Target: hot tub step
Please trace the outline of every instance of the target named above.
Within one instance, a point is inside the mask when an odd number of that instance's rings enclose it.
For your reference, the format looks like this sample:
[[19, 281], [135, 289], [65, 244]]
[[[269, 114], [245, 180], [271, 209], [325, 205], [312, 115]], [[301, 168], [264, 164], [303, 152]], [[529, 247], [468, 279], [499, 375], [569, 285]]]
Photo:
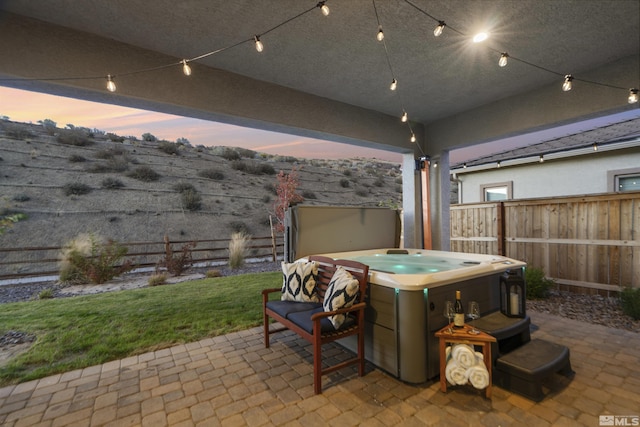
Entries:
[[494, 383], [503, 388], [517, 393], [535, 401], [541, 401], [544, 397], [542, 386], [542, 381], [557, 372], [570, 377], [573, 373], [570, 362], [570, 353], [568, 347], [540, 339], [535, 339], [501, 357], [496, 360], [494, 375]]

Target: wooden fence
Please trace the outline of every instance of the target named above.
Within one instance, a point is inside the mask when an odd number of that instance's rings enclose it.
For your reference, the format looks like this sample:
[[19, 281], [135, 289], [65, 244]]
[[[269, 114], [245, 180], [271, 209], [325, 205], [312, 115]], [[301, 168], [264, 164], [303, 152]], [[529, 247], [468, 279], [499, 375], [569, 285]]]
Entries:
[[502, 255], [527, 262], [531, 266], [543, 269], [547, 276], [556, 280], [563, 288], [577, 287], [603, 293], [617, 291], [622, 287], [640, 288], [640, 193], [634, 192], [545, 199], [520, 200], [473, 204], [451, 205], [451, 251]]
[[[62, 247], [26, 247], [24, 248], [0, 248], [0, 284], [8, 284], [13, 281], [20, 283], [31, 278], [57, 276], [61, 259]], [[191, 250], [194, 265], [211, 266], [227, 264], [229, 258], [228, 253], [229, 239], [216, 239], [212, 240], [194, 240], [174, 241], [170, 242], [174, 255], [181, 251], [183, 245], [194, 242], [196, 246]], [[136, 269], [152, 269], [165, 254], [165, 241], [159, 242], [117, 242], [129, 249], [124, 259], [131, 260]], [[282, 238], [276, 238], [270, 237], [252, 237], [247, 249], [247, 258], [258, 259], [275, 262], [278, 253], [282, 253], [284, 245]]]

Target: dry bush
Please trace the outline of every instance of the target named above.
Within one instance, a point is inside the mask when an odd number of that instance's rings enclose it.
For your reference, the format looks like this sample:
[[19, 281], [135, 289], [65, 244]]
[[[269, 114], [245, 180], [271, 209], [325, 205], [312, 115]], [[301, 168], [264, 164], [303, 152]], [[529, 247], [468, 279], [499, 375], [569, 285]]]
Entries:
[[165, 256], [156, 264], [156, 273], [158, 273], [161, 268], [165, 268], [172, 276], [178, 276], [180, 275], [191, 267], [193, 263], [192, 255], [192, 251], [196, 246], [196, 242], [192, 242], [184, 244], [179, 253], [175, 254], [171, 246], [168, 236], [164, 235], [165, 249]]
[[126, 175], [131, 178], [137, 179], [144, 182], [151, 182], [160, 180], [160, 175], [148, 166], [140, 166], [135, 169]]
[[120, 263], [129, 249], [111, 240], [106, 241], [101, 237], [90, 234], [82, 234], [63, 247], [61, 266], [59, 273], [60, 281], [68, 283], [81, 284], [91, 283], [102, 284], [134, 268], [130, 260]]
[[232, 234], [231, 239], [229, 245], [229, 267], [233, 269], [239, 268], [243, 266], [246, 258], [248, 248], [248, 244], [250, 241], [250, 236], [244, 233], [237, 232]]
[[93, 189], [91, 187], [85, 184], [81, 183], [68, 183], [63, 186], [63, 190], [64, 194], [68, 196], [73, 195], [82, 195], [90, 193]]
[[221, 172], [217, 170], [213, 169], [206, 169], [198, 172], [197, 175], [204, 178], [215, 180], [223, 180], [225, 175]]
[[159, 273], [161, 274], [155, 274], [149, 277], [148, 282], [148, 286], [158, 286], [163, 285], [167, 283], [167, 275], [163, 273]]

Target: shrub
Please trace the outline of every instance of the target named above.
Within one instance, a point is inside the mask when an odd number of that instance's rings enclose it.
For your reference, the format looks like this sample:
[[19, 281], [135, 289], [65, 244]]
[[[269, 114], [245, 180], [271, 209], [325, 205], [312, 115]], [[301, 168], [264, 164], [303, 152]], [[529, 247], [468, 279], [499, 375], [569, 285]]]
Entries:
[[264, 195], [263, 197], [262, 195], [261, 201], [264, 203], [270, 203], [271, 201], [271, 196], [269, 195]]
[[153, 142], [157, 141], [157, 138], [153, 135], [150, 133], [145, 133], [141, 136], [143, 141]]
[[67, 159], [72, 163], [76, 163], [85, 162], [86, 160], [87, 159], [80, 155], [72, 155]]
[[129, 250], [125, 247], [111, 240], [104, 242], [101, 238], [91, 235], [81, 235], [66, 245], [63, 249], [61, 266], [59, 274], [62, 282], [78, 284], [84, 284], [88, 283], [101, 284], [134, 268], [129, 260], [119, 264]]
[[303, 197], [306, 199], [317, 199], [316, 194], [309, 190], [304, 190], [302, 193], [302, 197]]
[[148, 166], [140, 166], [135, 169], [127, 174], [127, 176], [145, 182], [149, 182], [156, 181], [160, 179], [160, 175]]
[[222, 157], [229, 161], [240, 160], [241, 158], [240, 154], [236, 151], [230, 148], [226, 147], [225, 147], [220, 155]]
[[148, 286], [156, 286], [163, 285], [167, 283], [167, 275], [163, 273], [159, 273], [161, 274], [155, 274], [149, 277], [148, 282]]
[[161, 141], [158, 146], [158, 149], [163, 152], [170, 155], [179, 155], [179, 148], [177, 144], [167, 141]]
[[106, 135], [108, 139], [114, 142], [123, 142], [125, 138], [113, 133], [107, 133]]
[[368, 197], [369, 194], [366, 189], [360, 188], [355, 191], [355, 194], [361, 197]]
[[340, 186], [343, 188], [349, 188], [350, 184], [350, 181], [348, 179], [344, 178], [342, 179], [340, 179]]
[[42, 290], [38, 293], [38, 299], [50, 299], [54, 298], [54, 292], [51, 288], [47, 288]]
[[277, 195], [277, 191], [276, 186], [272, 183], [265, 183], [263, 187], [266, 190], [274, 195]]
[[241, 232], [236, 232], [232, 234], [231, 239], [229, 245], [229, 267], [233, 269], [239, 268], [244, 265], [248, 247], [248, 243], [250, 240], [250, 236], [245, 233]]
[[383, 178], [381, 177], [377, 177], [373, 184], [373, 185], [377, 187], [383, 187], [385, 183]]
[[56, 139], [58, 143], [75, 146], [87, 146], [91, 144], [91, 142], [85, 132], [81, 130], [75, 129], [73, 130], [60, 130], [60, 131]]
[[20, 202], [25, 202], [30, 200], [30, 196], [27, 195], [23, 193], [21, 193], [13, 196], [13, 201]]
[[233, 232], [238, 233], [250, 234], [249, 233], [249, 229], [247, 225], [244, 222], [240, 221], [232, 221], [229, 225]]
[[201, 209], [202, 205], [202, 198], [200, 194], [195, 190], [186, 190], [181, 193], [182, 204], [183, 208], [189, 211], [196, 211]]
[[206, 271], [205, 276], [207, 278], [212, 278], [221, 277], [221, 273], [219, 270], [215, 269], [211, 270]]
[[68, 196], [73, 195], [82, 195], [90, 193], [93, 189], [91, 187], [85, 184], [81, 183], [67, 183], [63, 187], [64, 194]]
[[351, 170], [349, 169], [344, 169], [343, 171], [343, 175], [347, 176], [351, 176], [352, 174]]
[[23, 140], [34, 136], [32, 132], [28, 130], [25, 126], [15, 123], [6, 123], [3, 125], [3, 129], [7, 136], [17, 139]]
[[54, 135], [55, 131], [57, 127], [57, 123], [54, 121], [50, 119], [45, 119], [43, 120], [39, 120], [38, 123], [42, 125], [48, 135]]
[[207, 169], [198, 172], [197, 175], [204, 178], [215, 180], [223, 180], [225, 175], [221, 172], [214, 169]]
[[633, 289], [631, 288], [626, 288], [621, 292], [620, 296], [623, 312], [627, 315], [631, 317], [635, 320], [640, 320], [640, 288]]
[[171, 246], [168, 236], [165, 235], [164, 239], [165, 245], [165, 254], [162, 259], [159, 260], [156, 266], [156, 273], [159, 273], [161, 268], [165, 268], [169, 274], [176, 276], [180, 275], [191, 267], [193, 263], [192, 256], [192, 250], [196, 247], [196, 242], [185, 243], [178, 254], [175, 254]]
[[197, 191], [195, 187], [192, 184], [183, 182], [179, 182], [172, 187], [174, 191], [181, 193], [183, 193], [189, 191]]
[[545, 273], [541, 268], [531, 267], [525, 267], [526, 298], [531, 299], [542, 299], [548, 297], [549, 290], [556, 285], [554, 281], [545, 277]]
[[241, 158], [255, 158], [257, 153], [254, 151], [249, 149], [238, 147], [236, 147], [235, 150]]
[[113, 178], [109, 177], [104, 179], [101, 184], [102, 188], [107, 189], [116, 189], [124, 187], [124, 185], [120, 180]]

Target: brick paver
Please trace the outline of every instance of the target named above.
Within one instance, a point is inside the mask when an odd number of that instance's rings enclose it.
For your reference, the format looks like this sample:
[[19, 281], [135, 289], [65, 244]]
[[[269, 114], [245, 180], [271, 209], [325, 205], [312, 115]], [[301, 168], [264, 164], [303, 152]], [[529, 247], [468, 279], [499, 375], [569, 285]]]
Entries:
[[[358, 377], [354, 367], [323, 378], [323, 394], [314, 396], [310, 347], [289, 331], [275, 336], [269, 349], [264, 349], [261, 327], [131, 357], [0, 389], [0, 426], [114, 426], [125, 425], [148, 426], [215, 425], [231, 426], [306, 425], [312, 426], [357, 424], [366, 426], [421, 425], [455, 426], [460, 425], [502, 426], [513, 425], [579, 425], [598, 426], [600, 415], [640, 415], [640, 334], [582, 323], [546, 314], [530, 313], [535, 330], [531, 336], [564, 344], [570, 347], [572, 366], [577, 375], [571, 380], [559, 377], [550, 382], [547, 398], [537, 403], [496, 387], [491, 400], [484, 399], [482, 392], [462, 387], [440, 393], [438, 381], [417, 385], [405, 384], [369, 365], [365, 377]], [[332, 344], [323, 353], [328, 357], [343, 358], [346, 350]]]

